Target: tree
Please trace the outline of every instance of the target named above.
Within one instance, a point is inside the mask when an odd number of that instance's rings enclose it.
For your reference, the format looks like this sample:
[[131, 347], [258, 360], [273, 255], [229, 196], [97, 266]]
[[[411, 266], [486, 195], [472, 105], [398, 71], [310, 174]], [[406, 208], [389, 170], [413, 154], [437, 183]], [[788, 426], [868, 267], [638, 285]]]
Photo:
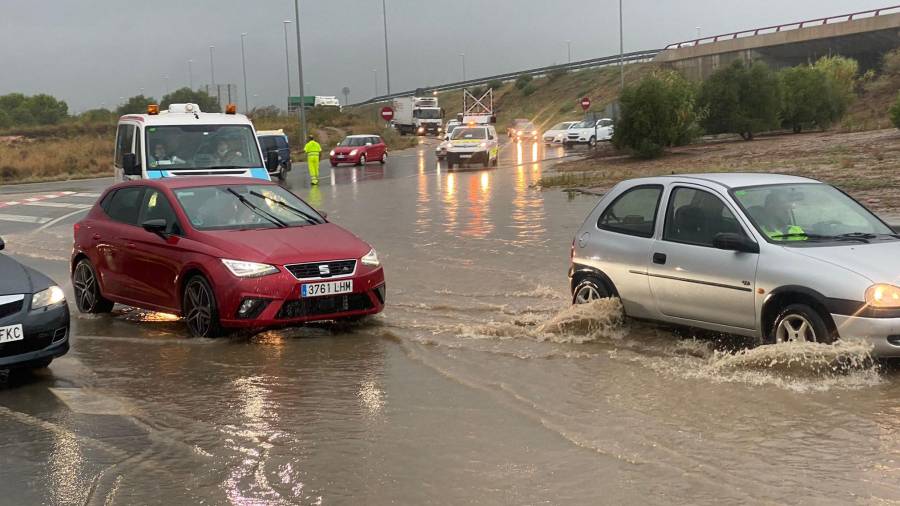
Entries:
[[489, 82], [487, 86], [489, 89], [496, 90], [500, 89], [503, 86], [503, 82], [500, 80], [493, 80]]
[[783, 69], [780, 74], [783, 94], [783, 107], [781, 115], [785, 126], [792, 129], [794, 133], [799, 133], [804, 126], [815, 125], [826, 129], [834, 120], [831, 103], [834, 99], [833, 87], [827, 75], [816, 67], [806, 65]]
[[838, 119], [842, 117], [856, 97], [855, 93], [856, 83], [859, 66], [856, 60], [840, 56], [821, 57], [813, 66], [823, 72], [829, 80], [830, 112], [832, 117]]
[[891, 120], [895, 127], [900, 128], [900, 95], [899, 93], [894, 103], [890, 109], [890, 114]]
[[687, 144], [699, 134], [694, 86], [675, 71], [666, 71], [652, 74], [641, 79], [638, 83], [626, 86], [620, 97], [620, 117], [616, 125], [612, 141], [616, 149], [627, 149], [644, 158], [653, 158], [661, 155], [666, 147]]
[[221, 108], [218, 103], [216, 98], [209, 95], [204, 91], [198, 90], [193, 90], [187, 87], [183, 87], [168, 94], [162, 98], [161, 108], [168, 108], [169, 105], [175, 103], [194, 103], [198, 105], [203, 112], [221, 112]]
[[125, 104], [118, 107], [116, 111], [118, 115], [135, 114], [146, 114], [148, 105], [158, 103], [153, 97], [146, 97], [143, 95], [137, 95], [128, 99]]
[[754, 133], [775, 128], [779, 125], [779, 112], [781, 108], [782, 93], [778, 76], [765, 64], [758, 61], [748, 66], [742, 60], [737, 60], [730, 65], [715, 72], [701, 86], [698, 102], [705, 113], [704, 127], [708, 133], [738, 133], [746, 140], [752, 140]]
[[20, 107], [26, 107], [30, 114], [32, 123], [41, 125], [56, 124], [68, 116], [68, 107], [65, 101], [58, 100], [50, 95], [43, 94], [39, 94], [28, 98]]
[[97, 108], [95, 109], [91, 109], [84, 112], [79, 115], [79, 119], [89, 123], [110, 122], [115, 121], [115, 116], [113, 112], [105, 108]]

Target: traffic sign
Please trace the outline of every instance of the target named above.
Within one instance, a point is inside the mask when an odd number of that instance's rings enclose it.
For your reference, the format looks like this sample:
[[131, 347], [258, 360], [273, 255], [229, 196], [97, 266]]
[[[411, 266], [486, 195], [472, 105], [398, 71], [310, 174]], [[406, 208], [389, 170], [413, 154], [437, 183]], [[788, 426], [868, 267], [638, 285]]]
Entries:
[[382, 108], [380, 112], [383, 119], [388, 122], [392, 120], [394, 116], [394, 110], [390, 107], [386, 106]]
[[586, 111], [590, 108], [591, 102], [590, 98], [588, 97], [583, 97], [580, 102], [582, 108]]

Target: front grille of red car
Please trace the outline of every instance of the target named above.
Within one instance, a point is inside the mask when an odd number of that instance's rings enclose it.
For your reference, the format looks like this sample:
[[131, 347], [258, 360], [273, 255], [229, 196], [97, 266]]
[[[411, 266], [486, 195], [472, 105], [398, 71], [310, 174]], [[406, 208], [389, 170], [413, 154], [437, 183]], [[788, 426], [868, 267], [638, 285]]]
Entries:
[[[356, 260], [341, 260], [337, 261], [331, 261], [286, 265], [285, 268], [291, 272], [297, 279], [316, 279], [336, 277], [352, 275], [355, 271], [356, 265]], [[327, 273], [326, 269], [322, 269], [322, 266], [327, 266]]]
[[287, 319], [331, 314], [349, 311], [369, 310], [373, 307], [370, 299], [365, 293], [318, 297], [287, 301], [283, 304], [276, 317], [280, 319]]

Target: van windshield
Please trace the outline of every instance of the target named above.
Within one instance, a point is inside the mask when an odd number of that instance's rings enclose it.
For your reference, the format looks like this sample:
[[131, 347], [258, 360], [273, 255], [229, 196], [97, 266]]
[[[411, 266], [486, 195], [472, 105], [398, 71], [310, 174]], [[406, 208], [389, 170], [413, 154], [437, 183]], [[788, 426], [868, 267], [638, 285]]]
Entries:
[[166, 126], [147, 126], [146, 131], [146, 153], [147, 165], [150, 170], [174, 169], [250, 168], [262, 167], [257, 141], [250, 125], [168, 125]]
[[453, 131], [451, 138], [453, 140], [484, 139], [488, 138], [487, 137], [485, 128], [473, 128], [468, 127], [464, 128], [458, 128]]

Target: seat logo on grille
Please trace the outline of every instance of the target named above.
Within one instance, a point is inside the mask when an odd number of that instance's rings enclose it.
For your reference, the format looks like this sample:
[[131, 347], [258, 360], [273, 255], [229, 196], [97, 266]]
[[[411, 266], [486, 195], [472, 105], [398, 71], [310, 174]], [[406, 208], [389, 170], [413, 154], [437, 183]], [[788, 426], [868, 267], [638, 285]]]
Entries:
[[329, 265], [325, 264], [323, 264], [318, 266], [320, 276], [321, 275], [328, 275], [330, 274], [330, 270]]

